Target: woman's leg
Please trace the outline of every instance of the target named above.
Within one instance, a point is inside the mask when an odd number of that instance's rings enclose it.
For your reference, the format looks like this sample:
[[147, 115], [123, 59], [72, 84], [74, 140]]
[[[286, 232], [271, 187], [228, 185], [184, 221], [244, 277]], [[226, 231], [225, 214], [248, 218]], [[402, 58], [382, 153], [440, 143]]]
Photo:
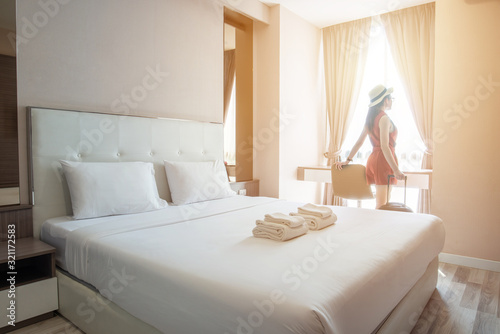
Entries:
[[[388, 189], [387, 185], [377, 185], [375, 186], [376, 190], [376, 210], [387, 203], [387, 195]], [[389, 199], [390, 197], [390, 192], [392, 187], [390, 187], [389, 190]]]

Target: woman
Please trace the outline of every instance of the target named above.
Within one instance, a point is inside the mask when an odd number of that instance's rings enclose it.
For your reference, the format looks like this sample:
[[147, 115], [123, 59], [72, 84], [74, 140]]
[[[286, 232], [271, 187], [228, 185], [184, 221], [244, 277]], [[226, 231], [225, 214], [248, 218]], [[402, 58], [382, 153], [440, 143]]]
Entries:
[[392, 178], [391, 184], [397, 183], [395, 179], [403, 180], [405, 176], [399, 169], [397, 159], [395, 153], [395, 141], [397, 137], [397, 129], [385, 112], [391, 109], [392, 105], [392, 99], [391, 94], [394, 88], [387, 88], [382, 85], [378, 85], [369, 92], [370, 102], [365, 124], [362, 132], [347, 158], [346, 162], [336, 162], [336, 168], [340, 169], [349, 163], [363, 144], [368, 135], [373, 146], [373, 150], [367, 161], [366, 172], [367, 182], [370, 184], [375, 184], [376, 192], [376, 209], [387, 203], [387, 191], [388, 175], [394, 175], [396, 179]]

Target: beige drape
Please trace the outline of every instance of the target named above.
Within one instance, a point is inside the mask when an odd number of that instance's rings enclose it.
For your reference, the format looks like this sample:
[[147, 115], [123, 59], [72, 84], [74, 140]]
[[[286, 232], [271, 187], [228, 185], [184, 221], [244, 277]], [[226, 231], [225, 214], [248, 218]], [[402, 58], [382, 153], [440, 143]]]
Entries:
[[226, 121], [227, 113], [229, 106], [231, 95], [232, 90], [234, 85], [235, 77], [235, 63], [236, 65], [235, 56], [235, 49], [231, 50], [224, 51], [224, 116], [223, 120]]
[[[433, 110], [434, 88], [435, 18], [435, 3], [429, 3], [381, 15], [381, 19], [385, 27], [387, 37], [396, 66], [405, 88], [405, 92], [408, 100], [420, 135], [427, 148], [422, 163], [422, 169], [432, 169], [433, 141]], [[419, 203], [418, 212], [430, 213], [431, 194], [429, 190], [421, 190], [419, 196]]]
[[[367, 55], [371, 24], [372, 18], [363, 19], [327, 27], [322, 30], [323, 38], [327, 115], [330, 134], [329, 150], [326, 155], [329, 167], [339, 159], [340, 151], [345, 138], [359, 93]], [[325, 186], [324, 204], [343, 205], [343, 201], [339, 198], [333, 196], [331, 184]]]

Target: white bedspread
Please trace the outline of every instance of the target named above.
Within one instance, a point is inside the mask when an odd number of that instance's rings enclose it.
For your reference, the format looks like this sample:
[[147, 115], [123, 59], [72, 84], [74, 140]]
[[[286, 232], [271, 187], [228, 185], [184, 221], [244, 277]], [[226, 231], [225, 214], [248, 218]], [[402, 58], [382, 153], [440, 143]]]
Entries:
[[112, 217], [67, 223], [71, 228], [64, 228], [61, 221], [46, 230], [65, 236], [66, 265], [69, 272], [96, 287], [105, 296], [132, 314], [166, 333], [186, 334], [263, 333], [269, 334], [292, 333], [371, 333], [425, 271], [429, 262], [439, 254], [444, 244], [444, 231], [441, 220], [435, 216], [339, 207], [331, 207], [338, 218], [337, 224], [283, 243], [254, 237], [251, 232], [256, 219], [261, 219], [266, 213], [295, 211], [301, 204], [266, 198], [236, 197], [204, 203], [203, 207], [169, 207], [164, 210], [142, 214]]

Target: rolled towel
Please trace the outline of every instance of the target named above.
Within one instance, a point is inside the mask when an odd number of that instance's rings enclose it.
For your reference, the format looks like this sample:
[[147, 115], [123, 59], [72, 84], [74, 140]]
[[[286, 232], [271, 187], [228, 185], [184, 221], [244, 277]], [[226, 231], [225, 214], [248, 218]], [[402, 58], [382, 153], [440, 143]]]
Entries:
[[297, 227], [302, 225], [306, 221], [301, 217], [297, 216], [293, 217], [292, 216], [281, 213], [274, 213], [270, 214], [266, 214], [264, 220], [268, 222], [270, 222], [282, 224], [286, 225], [290, 227]]
[[299, 213], [295, 213], [293, 212], [289, 215], [296, 216], [300, 216], [304, 218], [310, 230], [319, 230], [332, 225], [336, 223], [337, 217], [333, 212], [329, 217], [323, 218], [311, 215], [307, 215]]
[[308, 229], [308, 225], [304, 222], [301, 226], [293, 227], [293, 228], [283, 224], [268, 222], [260, 220], [256, 220], [256, 226], [252, 231], [254, 236], [260, 238], [266, 238], [278, 241], [286, 241], [298, 237], [307, 233]]
[[329, 217], [333, 213], [331, 209], [327, 207], [323, 206], [319, 206], [309, 203], [305, 205], [298, 208], [298, 212], [303, 214], [316, 216], [319, 217], [324, 218]]

